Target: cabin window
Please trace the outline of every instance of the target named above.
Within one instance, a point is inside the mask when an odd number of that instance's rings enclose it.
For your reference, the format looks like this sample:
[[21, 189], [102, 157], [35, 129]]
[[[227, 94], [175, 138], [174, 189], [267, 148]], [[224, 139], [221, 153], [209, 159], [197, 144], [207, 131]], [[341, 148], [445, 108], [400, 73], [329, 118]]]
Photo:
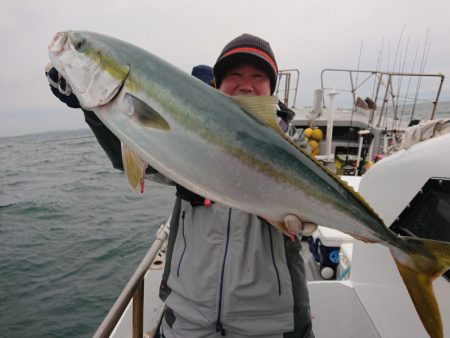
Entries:
[[[404, 210], [396, 221], [390, 227], [393, 231], [401, 235], [418, 237], [442, 241], [450, 242], [450, 179], [445, 178], [432, 178], [425, 184], [421, 190]], [[443, 276], [450, 282], [450, 269]]]

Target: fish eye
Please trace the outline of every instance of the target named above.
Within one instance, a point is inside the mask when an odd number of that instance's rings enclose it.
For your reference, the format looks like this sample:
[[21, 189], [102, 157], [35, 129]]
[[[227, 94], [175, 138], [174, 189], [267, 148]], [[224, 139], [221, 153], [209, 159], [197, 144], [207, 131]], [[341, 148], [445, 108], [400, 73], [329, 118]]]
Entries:
[[78, 50], [82, 49], [85, 45], [86, 43], [86, 39], [83, 38], [79, 40], [75, 43], [75, 49]]

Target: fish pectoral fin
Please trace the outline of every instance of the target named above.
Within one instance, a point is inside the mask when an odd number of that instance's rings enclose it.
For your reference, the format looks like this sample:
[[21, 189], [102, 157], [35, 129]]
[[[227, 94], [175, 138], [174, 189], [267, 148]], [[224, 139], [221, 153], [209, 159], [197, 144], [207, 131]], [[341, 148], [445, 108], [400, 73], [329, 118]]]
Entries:
[[122, 154], [122, 158], [124, 170], [127, 177], [130, 188], [135, 191], [139, 188], [139, 192], [143, 193], [144, 189], [144, 182], [145, 172], [148, 166], [148, 164], [143, 160], [133, 151], [125, 144], [123, 143], [121, 144]]
[[444, 273], [450, 266], [450, 243], [416, 238], [402, 238], [401, 240], [407, 242], [409, 261], [404, 262], [404, 251], [400, 254], [393, 250], [391, 251], [401, 276], [413, 302], [417, 312], [428, 334], [433, 338], [443, 338], [443, 325], [437, 301], [433, 290], [432, 283], [435, 279]]
[[128, 93], [126, 96], [130, 101], [132, 106], [133, 112], [132, 116], [134, 116], [138, 122], [147, 127], [162, 130], [170, 130], [170, 127], [167, 121], [154, 109], [146, 103], [140, 99], [133, 95]]
[[243, 109], [250, 114], [260, 121], [272, 128], [280, 134], [284, 135], [278, 123], [276, 114], [277, 110], [278, 98], [274, 96], [232, 96], [231, 98]]

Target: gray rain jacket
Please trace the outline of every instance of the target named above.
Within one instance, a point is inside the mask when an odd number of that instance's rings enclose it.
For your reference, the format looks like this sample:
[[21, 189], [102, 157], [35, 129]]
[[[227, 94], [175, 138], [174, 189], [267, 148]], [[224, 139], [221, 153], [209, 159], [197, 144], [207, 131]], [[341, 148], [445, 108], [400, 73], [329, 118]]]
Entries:
[[[163, 329], [164, 337], [212, 337], [218, 336], [237, 337], [253, 336], [258, 337], [313, 337], [304, 265], [300, 252], [301, 246], [298, 238], [292, 241], [266, 222], [256, 216], [216, 203], [209, 206], [194, 206], [178, 197], [173, 211], [165, 269], [160, 291], [160, 296], [167, 306]], [[196, 332], [192, 336], [188, 332]]]

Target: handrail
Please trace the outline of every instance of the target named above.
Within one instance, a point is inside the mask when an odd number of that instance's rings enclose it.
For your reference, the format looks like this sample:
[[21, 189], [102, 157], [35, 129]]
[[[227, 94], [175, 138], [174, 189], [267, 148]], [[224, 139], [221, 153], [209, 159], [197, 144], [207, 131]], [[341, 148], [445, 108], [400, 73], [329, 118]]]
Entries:
[[[353, 95], [353, 105], [355, 106], [356, 102], [356, 98], [355, 93], [356, 89], [352, 81], [353, 81], [352, 74], [355, 73], [361, 73], [370, 74], [374, 76], [379, 76], [377, 92], [374, 99], [372, 98], [376, 103], [382, 81], [383, 76], [387, 76], [389, 80], [389, 84], [386, 87], [386, 92], [384, 97], [383, 106], [379, 114], [380, 114], [378, 123], [378, 127], [380, 125], [384, 112], [385, 105], [387, 101], [388, 92], [391, 85], [392, 77], [402, 76], [409, 77], [417, 77], [421, 78], [426, 77], [433, 77], [440, 78], [439, 84], [436, 97], [432, 103], [431, 119], [434, 119], [436, 109], [439, 98], [445, 77], [445, 75], [438, 73], [423, 73], [401, 72], [388, 72], [382, 71], [364, 70], [344, 69], [326, 68], [321, 71], [321, 84], [322, 90], [329, 89], [333, 89], [325, 87], [324, 82], [324, 74], [327, 72], [347, 72], [350, 74], [351, 82], [351, 90], [350, 90]], [[374, 116], [375, 107], [371, 112], [371, 123]], [[325, 95], [323, 101], [323, 107], [325, 107]], [[393, 94], [391, 88], [391, 96]]]
[[156, 238], [145, 256], [110, 310], [102, 322], [93, 336], [95, 338], [106, 338], [110, 336], [131, 300], [133, 297], [133, 338], [142, 338], [143, 330], [143, 307], [144, 285], [144, 277], [167, 238], [169, 231], [167, 225], [170, 221], [170, 219], [160, 227], [156, 235]]
[[[300, 71], [297, 69], [285, 69], [283, 70], [279, 70], [278, 75], [278, 79], [276, 88], [275, 92], [275, 96], [278, 96], [279, 91], [284, 91], [284, 98], [283, 102], [287, 107], [289, 104], [290, 92], [294, 90], [294, 96], [293, 100], [292, 107], [295, 107], [299, 84]], [[297, 76], [295, 84], [295, 87], [291, 89], [291, 74], [294, 74], [292, 73], [296, 73]], [[284, 90], [280, 90], [280, 85], [282, 76], [286, 76], [285, 85]]]

